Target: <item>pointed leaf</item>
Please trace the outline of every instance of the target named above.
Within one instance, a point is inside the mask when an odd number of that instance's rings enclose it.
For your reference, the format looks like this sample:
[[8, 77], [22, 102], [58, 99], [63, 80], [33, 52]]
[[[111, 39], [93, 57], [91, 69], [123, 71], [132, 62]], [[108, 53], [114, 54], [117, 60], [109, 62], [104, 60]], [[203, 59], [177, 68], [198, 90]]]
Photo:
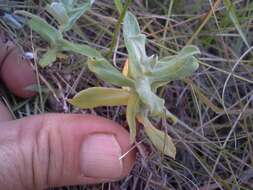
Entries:
[[43, 67], [47, 66], [48, 65], [53, 63], [56, 59], [57, 54], [57, 50], [55, 49], [50, 49], [52, 50], [48, 50], [42, 57], [39, 61], [39, 65]]
[[191, 45], [187, 45], [189, 46], [185, 46], [177, 55], [168, 57], [165, 57], [159, 60], [155, 66], [155, 69], [160, 70], [164, 69], [165, 68], [169, 65], [175, 62], [181, 62], [179, 61], [184, 60], [189, 57], [193, 56], [197, 54], [200, 54], [200, 49], [199, 51], [198, 47]]
[[128, 12], [127, 12], [124, 19], [123, 28], [124, 41], [128, 52], [129, 64], [129, 76], [131, 76], [134, 78], [136, 78], [141, 75], [141, 72], [146, 68], [140, 65], [145, 62], [147, 58], [145, 47], [146, 36], [142, 34], [141, 33], [139, 25], [136, 18], [135, 17], [132, 13]]
[[167, 134], [162, 131], [159, 130], [153, 126], [151, 122], [147, 119], [144, 119], [143, 126], [144, 124], [144, 130], [147, 135], [151, 141], [154, 146], [162, 153], [175, 159], [176, 153], [176, 148], [173, 142], [171, 137]]
[[25, 11], [16, 11], [16, 13], [21, 14], [21, 15], [29, 17], [28, 21], [27, 22], [28, 26], [34, 31], [39, 34], [42, 38], [52, 45], [55, 45], [57, 40], [61, 39], [62, 38], [62, 34], [55, 28], [50, 25], [44, 20], [38, 16], [37, 16]]
[[190, 55], [194, 56], [193, 55], [199, 54], [201, 53], [198, 47], [193, 45], [188, 45], [184, 47], [183, 48], [179, 53], [181, 56], [186, 57], [190, 56]]
[[129, 37], [129, 38], [125, 40], [125, 42], [128, 52], [128, 57], [131, 63], [132, 63], [130, 68], [137, 70], [137, 71], [131, 71], [130, 69], [130, 73], [131, 73], [139, 71], [140, 73], [140, 71], [144, 73], [148, 71], [149, 70], [148, 57], [146, 53], [145, 46], [146, 36], [142, 34], [137, 35], [139, 36]]
[[73, 43], [64, 39], [59, 41], [59, 49], [60, 47], [62, 51], [69, 51], [73, 52], [86, 56], [90, 58], [102, 58], [102, 55], [97, 50], [86, 45]]
[[69, 103], [75, 106], [83, 109], [99, 107], [100, 106], [112, 106], [127, 105], [128, 103], [129, 95], [130, 95], [128, 91], [121, 89], [111, 88], [97, 87], [93, 87], [82, 91], [77, 94], [71, 99], [68, 100]]
[[91, 71], [96, 74], [97, 77], [105, 81], [118, 86], [123, 86], [134, 87], [134, 81], [131, 79], [125, 76], [104, 59], [102, 58], [103, 59], [90, 60], [88, 63], [88, 67], [90, 70]]
[[136, 18], [131, 12], [127, 12], [124, 19], [123, 27], [123, 31], [124, 39], [128, 39], [130, 37], [137, 36], [137, 35], [141, 34], [140, 28], [138, 22]]
[[69, 12], [69, 19], [67, 23], [65, 25], [63, 31], [67, 31], [71, 29], [76, 22], [84, 13], [85, 12], [90, 9], [92, 4], [89, 2], [85, 3], [84, 3], [81, 7], [73, 9], [73, 10]]
[[54, 17], [58, 22], [62, 31], [65, 32], [71, 29], [75, 23], [84, 13], [86, 11], [91, 8], [91, 7], [94, 2], [94, 0], [87, 0], [86, 2], [79, 4], [76, 3], [76, 1], [69, 1], [53, 2], [51, 5], [47, 6], [47, 11], [54, 16]]
[[129, 98], [129, 100], [127, 106], [126, 116], [127, 120], [130, 130], [130, 138], [132, 144], [135, 140], [136, 136], [136, 116], [139, 110], [139, 99], [137, 94], [132, 93]]
[[[152, 79], [152, 88], [156, 88], [155, 89], [161, 86], [165, 85], [169, 82], [175, 80], [183, 79], [185, 77], [190, 76], [193, 72], [197, 70], [199, 65], [197, 59], [193, 57], [190, 57], [185, 60], [177, 63], [172, 64], [171, 66], [167, 68], [168, 69], [163, 71], [165, 72], [154, 72], [151, 78], [150, 76], [151, 81]], [[167, 70], [167, 74], [166, 72]]]
[[65, 8], [64, 4], [60, 2], [52, 2], [51, 4], [46, 6], [46, 10], [55, 18], [60, 25], [61, 26], [63, 27], [68, 20], [67, 10]]
[[152, 82], [152, 87], [162, 85], [173, 80], [181, 79], [192, 74], [198, 67], [199, 66], [198, 61], [193, 55], [199, 53], [199, 51], [195, 46], [191, 46], [183, 49], [178, 55], [171, 57], [164, 58], [158, 61], [158, 62], [152, 72], [152, 76], [151, 74], [150, 79]]

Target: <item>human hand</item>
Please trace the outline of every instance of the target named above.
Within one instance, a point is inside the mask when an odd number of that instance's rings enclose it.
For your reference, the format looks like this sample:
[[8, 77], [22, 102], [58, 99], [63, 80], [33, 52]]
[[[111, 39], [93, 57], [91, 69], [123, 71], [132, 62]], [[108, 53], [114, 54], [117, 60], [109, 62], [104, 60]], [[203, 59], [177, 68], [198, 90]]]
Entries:
[[[9, 190], [41, 189], [51, 187], [81, 184], [90, 184], [117, 180], [127, 175], [130, 171], [133, 165], [135, 157], [135, 151], [130, 151], [124, 158], [119, 159], [121, 155], [128, 151], [131, 147], [128, 132], [114, 122], [100, 117], [90, 115], [70, 114], [48, 114], [29, 117], [17, 120], [13, 120], [6, 107], [0, 101], [0, 189]], [[6, 44], [0, 41], [0, 77], [7, 87], [15, 94], [21, 97], [29, 97], [35, 95], [24, 88], [36, 83], [36, 78], [29, 64], [20, 57], [18, 51], [15, 46]], [[20, 60], [25, 63], [19, 64]]]

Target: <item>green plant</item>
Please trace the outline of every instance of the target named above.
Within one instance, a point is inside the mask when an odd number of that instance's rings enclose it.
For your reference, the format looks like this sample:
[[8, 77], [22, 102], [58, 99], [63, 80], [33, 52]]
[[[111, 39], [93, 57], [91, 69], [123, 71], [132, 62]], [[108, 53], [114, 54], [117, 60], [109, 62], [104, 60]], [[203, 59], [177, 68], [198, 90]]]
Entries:
[[[57, 28], [49, 25], [46, 21], [35, 15], [24, 11], [19, 11], [18, 13], [29, 17], [27, 23], [32, 30], [36, 32], [45, 40], [49, 43], [50, 47], [48, 51], [44, 54], [40, 61], [40, 66], [46, 66], [51, 63], [56, 59], [58, 53], [62, 51], [70, 51], [81, 54], [89, 58], [87, 62], [89, 70], [95, 74], [99, 78], [121, 88], [92, 87], [84, 90], [75, 95], [69, 102], [73, 105], [80, 108], [94, 108], [100, 106], [110, 106], [127, 105], [126, 116], [130, 131], [131, 141], [134, 142], [136, 135], [136, 118], [143, 124], [145, 132], [155, 147], [166, 155], [175, 158], [176, 153], [176, 149], [170, 136], [153, 126], [150, 119], [155, 118], [168, 118], [177, 123], [177, 118], [168, 111], [164, 105], [165, 101], [156, 94], [158, 88], [163, 86], [173, 80], [181, 79], [188, 76], [198, 68], [198, 60], [193, 56], [199, 53], [199, 49], [195, 46], [191, 45], [185, 46], [177, 55], [166, 57], [160, 59], [154, 55], [149, 57], [146, 53], [145, 45], [146, 41], [146, 36], [141, 33], [139, 25], [133, 13], [127, 12], [124, 19], [123, 30], [124, 40], [128, 53], [128, 62], [125, 66], [123, 73], [118, 70], [104, 58], [100, 52], [86, 45], [73, 43], [63, 38], [63, 32], [69, 30], [80, 16], [80, 12], [76, 13], [71, 16], [70, 11], [66, 8], [68, 1], [61, 1], [61, 3], [47, 6], [51, 13], [61, 25]], [[89, 1], [89, 7], [94, 1]], [[63, 15], [65, 19], [59, 20], [63, 17], [59, 15]], [[56, 9], [56, 7], [61, 7], [61, 9]]]
[[125, 16], [123, 28], [124, 38], [126, 47], [128, 51], [128, 63], [125, 69], [125, 75], [112, 66], [105, 58], [90, 58], [88, 62], [88, 67], [91, 72], [95, 73], [97, 77], [105, 81], [123, 88], [113, 88], [95, 87], [86, 89], [78, 93], [74, 98], [69, 100], [71, 104], [80, 108], [94, 108], [100, 106], [108, 106], [125, 105], [127, 106], [126, 115], [127, 121], [130, 128], [131, 140], [133, 142], [135, 141], [136, 133], [136, 117], [144, 126], [144, 130], [147, 135], [153, 144], [157, 149], [165, 154], [174, 158], [176, 153], [176, 149], [170, 136], [154, 127], [150, 121], [150, 118], [164, 117], [168, 117], [175, 120], [174, 116], [168, 111], [164, 105], [164, 100], [156, 95], [157, 89], [173, 80], [181, 79], [188, 76], [198, 68], [198, 62], [194, 55], [200, 53], [198, 48], [192, 45], [184, 47], [177, 55], [166, 57], [159, 59], [155, 56], [149, 57], [146, 53], [145, 46], [146, 36], [141, 33], [138, 23], [134, 15], [129, 12]]
[[43, 67], [47, 66], [55, 61], [59, 53], [65, 51], [69, 51], [81, 54], [88, 57], [103, 57], [100, 53], [94, 49], [86, 45], [82, 44], [77, 44], [69, 41], [65, 39], [63, 34], [71, 29], [74, 25], [77, 20], [81, 17], [83, 13], [91, 7], [95, 0], [88, 0], [84, 3], [80, 4], [77, 4], [77, 1], [73, 0], [70, 1], [62, 0], [61, 1], [52, 3], [46, 7], [47, 11], [54, 17], [58, 24], [57, 28], [49, 24], [43, 19], [35, 15], [25, 11], [16, 11], [16, 13], [28, 17], [27, 24], [31, 29], [40, 35], [43, 39], [49, 43], [49, 48], [39, 61], [39, 65]]
[[59, 25], [59, 30], [63, 32], [69, 31], [73, 27], [75, 23], [86, 11], [90, 9], [95, 0], [89, 0], [84, 2], [80, 4], [77, 3], [77, 0], [61, 0], [51, 3], [52, 4], [46, 6], [47, 11], [56, 19]]

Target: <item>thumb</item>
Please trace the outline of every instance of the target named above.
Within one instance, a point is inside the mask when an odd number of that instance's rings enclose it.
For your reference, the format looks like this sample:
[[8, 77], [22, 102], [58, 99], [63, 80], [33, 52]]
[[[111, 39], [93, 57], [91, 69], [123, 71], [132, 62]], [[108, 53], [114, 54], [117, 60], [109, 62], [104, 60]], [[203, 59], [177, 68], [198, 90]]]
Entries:
[[12, 120], [12, 116], [8, 110], [1, 101], [0, 99], [0, 122]]
[[120, 159], [121, 155], [130, 150], [129, 134], [121, 127], [112, 121], [99, 117], [90, 115], [62, 114], [49, 114], [45, 115], [35, 116], [13, 121], [0, 122], [0, 189], [11, 190], [40, 189], [59, 186], [69, 185], [98, 183], [117, 180], [127, 175], [132, 168], [135, 156], [134, 151], [130, 151], [124, 158]]

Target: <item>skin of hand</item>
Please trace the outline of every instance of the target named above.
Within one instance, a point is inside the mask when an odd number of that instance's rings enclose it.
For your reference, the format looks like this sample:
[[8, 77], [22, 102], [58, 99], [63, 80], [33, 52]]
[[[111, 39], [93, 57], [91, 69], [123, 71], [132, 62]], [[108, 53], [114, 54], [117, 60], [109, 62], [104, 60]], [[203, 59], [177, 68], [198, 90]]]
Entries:
[[[135, 150], [131, 151], [120, 160], [120, 156], [130, 150], [131, 146], [129, 138], [129, 133], [116, 123], [101, 117], [91, 115], [77, 114], [47, 114], [27, 117], [22, 119], [14, 120], [3, 103], [0, 103], [0, 190], [33, 190], [61, 186], [83, 184], [91, 184], [118, 180], [128, 175], [133, 166], [135, 158]], [[36, 77], [29, 62], [20, 57], [20, 53], [14, 45], [0, 41], [0, 76], [1, 80], [11, 92], [20, 97], [30, 97], [36, 95], [32, 92], [27, 90], [26, 87], [36, 83]]]

